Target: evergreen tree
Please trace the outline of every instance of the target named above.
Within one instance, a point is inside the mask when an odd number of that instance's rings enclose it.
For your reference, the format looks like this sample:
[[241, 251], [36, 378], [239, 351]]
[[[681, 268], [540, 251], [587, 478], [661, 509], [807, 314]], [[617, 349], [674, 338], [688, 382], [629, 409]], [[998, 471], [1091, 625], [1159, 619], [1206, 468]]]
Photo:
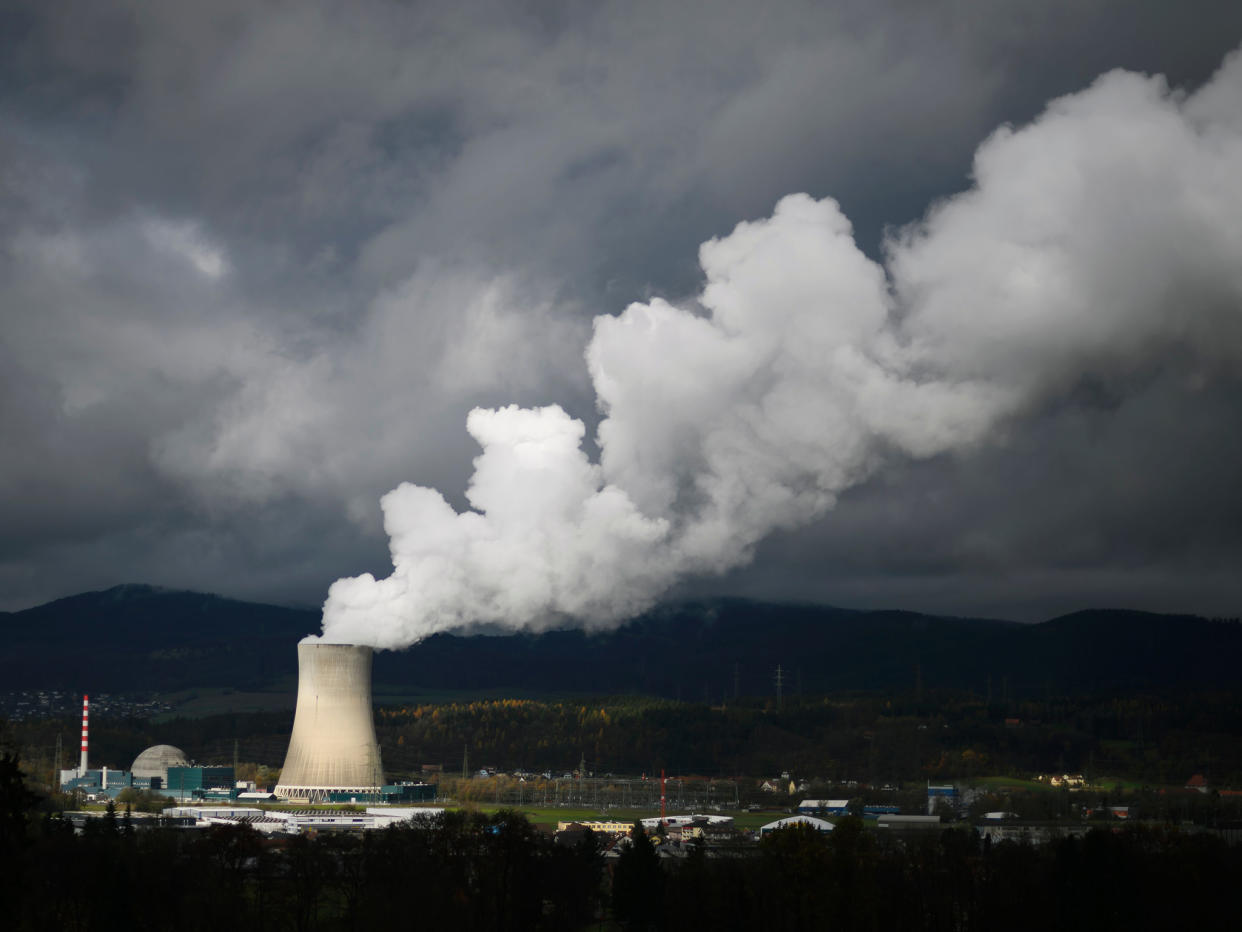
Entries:
[[631, 833], [631, 843], [617, 861], [613, 877], [612, 899], [614, 912], [617, 918], [624, 921], [629, 929], [643, 929], [654, 928], [662, 917], [665, 880], [655, 848], [640, 822], [636, 822]]

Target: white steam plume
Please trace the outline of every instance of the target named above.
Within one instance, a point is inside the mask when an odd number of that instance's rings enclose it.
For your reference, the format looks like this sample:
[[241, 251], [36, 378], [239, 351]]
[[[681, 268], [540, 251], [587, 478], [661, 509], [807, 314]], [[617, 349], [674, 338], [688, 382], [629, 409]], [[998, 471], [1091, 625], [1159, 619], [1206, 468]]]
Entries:
[[796, 194], [782, 199], [769, 219], [745, 223], [699, 251], [706, 282], [697, 307], [675, 307], [658, 299], [597, 320], [586, 356], [602, 413], [597, 464], [582, 451], [584, 426], [559, 408], [472, 410], [466, 428], [482, 447], [467, 494], [472, 510], [459, 514], [434, 490], [405, 483], [382, 499], [395, 572], [385, 580], [366, 575], [336, 581], [324, 606], [325, 638], [397, 649], [438, 631], [485, 622], [532, 631], [574, 620], [591, 629], [613, 625], [643, 610], [686, 574], [720, 573], [745, 563], [766, 534], [811, 522], [832, 508], [837, 497], [894, 455], [925, 457], [969, 448], [1005, 420], [1084, 379], [1124, 380], [1175, 355], [1202, 379], [1242, 362], [1242, 55], [1235, 51], [1208, 85], [1189, 97], [1169, 90], [1163, 79], [1113, 71], [1083, 92], [1056, 100], [1029, 127], [998, 130], [976, 153], [973, 188], [942, 203], [886, 244], [887, 270], [861, 253], [836, 202]]

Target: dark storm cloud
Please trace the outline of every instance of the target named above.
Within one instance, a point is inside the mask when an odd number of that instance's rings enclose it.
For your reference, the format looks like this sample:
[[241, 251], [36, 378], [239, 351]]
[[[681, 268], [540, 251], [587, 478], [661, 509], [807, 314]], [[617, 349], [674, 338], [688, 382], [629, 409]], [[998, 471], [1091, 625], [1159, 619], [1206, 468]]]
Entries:
[[[458, 502], [475, 448], [460, 426], [472, 405], [555, 402], [586, 418], [594, 406], [581, 357], [592, 317], [651, 294], [686, 294], [698, 287], [697, 245], [798, 189], [839, 198], [867, 253], [879, 255], [881, 230], [918, 218], [930, 201], [966, 187], [972, 151], [999, 122], [1031, 120], [1049, 98], [1077, 90], [1113, 66], [1168, 73], [1175, 85], [1204, 82], [1242, 33], [1235, 5], [1095, 4], [780, 4], [758, 16], [753, 4], [307, 4], [276, 8], [244, 3], [93, 4], [48, 2], [16, 12], [6, 28], [0, 117], [0, 304], [5, 319], [0, 584], [10, 607], [112, 581], [137, 580], [315, 603], [337, 575], [384, 567], [378, 496], [406, 478], [441, 488]], [[850, 595], [848, 566], [874, 582], [872, 604], [917, 600], [991, 559], [1036, 575], [1061, 567], [1063, 541], [1079, 536], [1074, 573], [1145, 579], [1237, 551], [1236, 501], [1223, 478], [1241, 457], [1225, 442], [1201, 476], [1187, 462], [1140, 455], [1145, 436], [1162, 449], [1203, 450], [1230, 398], [1213, 387], [1211, 406], [1172, 388], [1085, 442], [1077, 403], [1034, 420], [1000, 453], [913, 469], [882, 496], [867, 489], [811, 534], [825, 535], [825, 557], [798, 577], [840, 579], [840, 588], [803, 586], [765, 562], [732, 583], [764, 594]], [[893, 506], [914, 488], [942, 497], [945, 508], [909, 516], [901, 533], [938, 556], [913, 568], [893, 538]], [[1148, 495], [1177, 485], [1177, 505], [1132, 512], [1109, 465], [1124, 457], [1140, 460], [1134, 485]], [[1001, 509], [982, 492], [988, 476], [1025, 475], [1023, 493]], [[832, 542], [839, 519], [864, 558], [844, 559]], [[1038, 438], [1047, 476], [1014, 451]], [[1191, 526], [1215, 528], [1202, 546], [1182, 547]], [[1058, 532], [1050, 515], [1083, 515], [1077, 530]], [[1060, 494], [1075, 476], [1073, 506]]]

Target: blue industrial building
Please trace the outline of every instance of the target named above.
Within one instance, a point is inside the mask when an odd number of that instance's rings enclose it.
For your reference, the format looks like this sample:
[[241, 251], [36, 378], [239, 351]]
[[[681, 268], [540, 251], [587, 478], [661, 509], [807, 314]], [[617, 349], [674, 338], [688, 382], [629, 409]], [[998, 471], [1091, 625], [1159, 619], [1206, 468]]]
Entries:
[[953, 785], [927, 785], [927, 815], [935, 815], [943, 803], [955, 810], [959, 809], [961, 805], [961, 798], [957, 787]]
[[90, 769], [84, 772], [74, 769], [61, 771], [61, 790], [68, 792], [78, 789], [90, 795], [105, 795], [114, 797], [124, 789], [131, 787], [148, 788], [150, 781], [139, 778], [136, 782], [130, 772], [106, 768]]
[[849, 815], [849, 799], [806, 799], [801, 801], [797, 808], [798, 813], [805, 815]]
[[231, 798], [235, 793], [232, 767], [175, 766], [168, 768], [167, 783], [159, 777], [134, 776], [133, 772], [103, 768], [80, 773], [77, 769], [61, 771], [61, 790], [68, 792], [79, 790], [90, 796], [116, 798], [119, 793], [126, 789], [146, 790], [178, 799], [204, 798], [205, 794], [211, 794], [211, 798]]
[[205, 767], [201, 766], [169, 766], [167, 770], [167, 780], [161, 791], [178, 799], [205, 798], [210, 791], [216, 797], [215, 791], [222, 791], [225, 798], [231, 797], [234, 793], [234, 771], [232, 766]]

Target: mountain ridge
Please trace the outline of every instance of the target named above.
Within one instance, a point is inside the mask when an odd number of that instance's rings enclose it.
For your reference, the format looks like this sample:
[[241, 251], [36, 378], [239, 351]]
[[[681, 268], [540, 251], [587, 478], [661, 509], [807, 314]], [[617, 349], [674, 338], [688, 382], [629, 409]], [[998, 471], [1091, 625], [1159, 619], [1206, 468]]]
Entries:
[[[376, 652], [374, 681], [392, 691], [505, 690], [558, 693], [641, 693], [716, 702], [734, 695], [772, 694], [778, 666], [784, 691], [959, 689], [1033, 694], [1106, 688], [1233, 687], [1242, 653], [1242, 627], [1234, 621], [1116, 609], [1083, 610], [1034, 624], [913, 612], [718, 598], [664, 604], [614, 630], [590, 634], [570, 628], [531, 633], [436, 634], [408, 650]], [[100, 591], [79, 593], [16, 612], [0, 613], [6, 648], [0, 656], [0, 680], [11, 688], [64, 688], [148, 693], [211, 685], [242, 689], [292, 689], [296, 676], [296, 641], [319, 628], [319, 611], [242, 601], [216, 595], [127, 583]]]

